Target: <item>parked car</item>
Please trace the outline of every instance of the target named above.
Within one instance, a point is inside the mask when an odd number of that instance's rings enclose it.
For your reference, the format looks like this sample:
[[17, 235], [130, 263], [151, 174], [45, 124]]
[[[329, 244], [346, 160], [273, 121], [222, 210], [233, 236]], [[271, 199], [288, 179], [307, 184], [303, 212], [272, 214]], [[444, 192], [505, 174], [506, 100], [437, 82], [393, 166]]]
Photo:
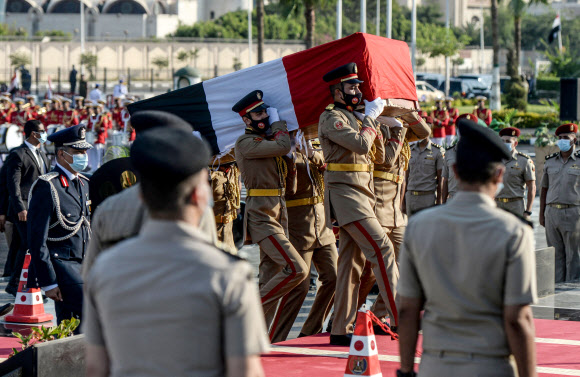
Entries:
[[[455, 78], [450, 78], [450, 84], [449, 93], [452, 97], [455, 93], [459, 93], [462, 98], [468, 98], [468, 94], [470, 93], [471, 87], [466, 81], [461, 79]], [[445, 83], [443, 82], [438, 89], [444, 92], [445, 87]]]
[[416, 87], [418, 100], [421, 102], [433, 101], [437, 99], [444, 99], [444, 93], [440, 90], [437, 89], [430, 84], [424, 81], [416, 81]]
[[441, 84], [445, 82], [445, 75], [441, 74], [433, 73], [417, 73], [416, 75], [416, 79], [419, 80], [424, 81], [430, 84], [435, 88], [439, 88]]

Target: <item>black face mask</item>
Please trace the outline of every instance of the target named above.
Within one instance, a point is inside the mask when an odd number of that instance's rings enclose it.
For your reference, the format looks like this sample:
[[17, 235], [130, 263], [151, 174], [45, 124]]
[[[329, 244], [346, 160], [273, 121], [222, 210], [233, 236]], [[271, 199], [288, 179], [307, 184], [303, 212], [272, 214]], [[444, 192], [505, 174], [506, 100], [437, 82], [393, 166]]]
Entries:
[[270, 124], [269, 117], [259, 120], [255, 120], [250, 118], [251, 122], [250, 127], [254, 130], [259, 133], [266, 133], [270, 128]]
[[348, 94], [347, 94], [343, 91], [344, 100], [346, 105], [354, 107], [358, 106], [361, 102], [362, 98], [362, 93], [358, 93], [354, 95]]

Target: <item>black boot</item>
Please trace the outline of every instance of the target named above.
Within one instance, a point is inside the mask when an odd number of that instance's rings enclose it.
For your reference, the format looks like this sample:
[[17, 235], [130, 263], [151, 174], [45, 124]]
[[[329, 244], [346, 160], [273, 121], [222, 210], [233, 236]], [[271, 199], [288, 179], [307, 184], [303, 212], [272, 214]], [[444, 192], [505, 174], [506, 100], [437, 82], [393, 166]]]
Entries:
[[331, 334], [330, 337], [330, 344], [332, 345], [345, 346], [350, 346], [351, 341], [352, 337], [352, 334], [340, 335], [335, 335]]

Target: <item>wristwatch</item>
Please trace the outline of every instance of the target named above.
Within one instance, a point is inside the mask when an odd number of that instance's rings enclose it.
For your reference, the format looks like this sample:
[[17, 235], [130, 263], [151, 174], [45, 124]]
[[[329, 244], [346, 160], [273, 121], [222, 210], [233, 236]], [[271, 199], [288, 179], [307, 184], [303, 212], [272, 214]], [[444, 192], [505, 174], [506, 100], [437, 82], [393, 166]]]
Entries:
[[413, 371], [405, 373], [398, 369], [396, 373], [397, 377], [416, 377], [417, 375], [415, 371]]
[[524, 211], [524, 215], [525, 214], [529, 216], [533, 215], [532, 214], [532, 212], [530, 211]]

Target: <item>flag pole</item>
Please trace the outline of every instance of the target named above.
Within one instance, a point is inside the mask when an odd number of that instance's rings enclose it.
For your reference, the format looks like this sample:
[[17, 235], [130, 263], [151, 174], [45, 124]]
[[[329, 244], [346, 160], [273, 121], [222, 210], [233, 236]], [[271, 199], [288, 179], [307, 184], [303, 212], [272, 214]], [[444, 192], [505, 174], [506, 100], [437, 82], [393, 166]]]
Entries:
[[411, 26], [411, 54], [412, 66], [414, 77], [416, 77], [416, 29], [417, 13], [416, 0], [412, 0]]
[[336, 22], [336, 39], [341, 39], [342, 37], [342, 0], [337, 0], [336, 11], [337, 17]]
[[361, 0], [360, 5], [360, 26], [361, 30], [359, 30], [363, 33], [366, 33], [366, 0]]
[[386, 13], [386, 35], [388, 39], [392, 38], [392, 0], [387, 0]]
[[250, 68], [252, 65], [252, 39], [253, 35], [252, 30], [252, 12], [253, 2], [252, 0], [248, 0], [248, 42], [249, 53], [248, 55], [249, 61], [248, 63]]
[[376, 35], [379, 35], [380, 37], [380, 0], [377, 0], [376, 5]]
[[[85, 45], [85, 30], [84, 9], [84, 4], [82, 0], [80, 2], [80, 46], [81, 58], [84, 53]], [[84, 65], [80, 63], [80, 70], [81, 76], [84, 72]]]

